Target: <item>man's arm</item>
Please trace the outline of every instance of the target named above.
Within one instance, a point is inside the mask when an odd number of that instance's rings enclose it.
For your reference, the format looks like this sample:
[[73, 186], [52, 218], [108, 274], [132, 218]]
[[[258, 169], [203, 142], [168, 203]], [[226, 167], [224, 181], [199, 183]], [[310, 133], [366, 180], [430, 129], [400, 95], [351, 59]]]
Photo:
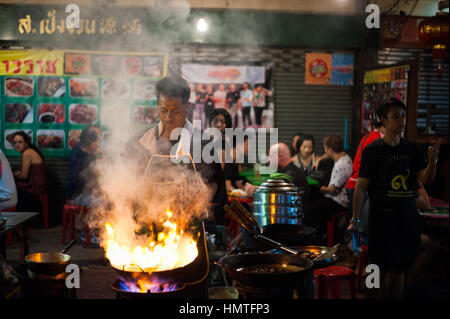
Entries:
[[[364, 199], [364, 197], [368, 189], [370, 182], [369, 178], [359, 177], [355, 188], [353, 199], [353, 206], [352, 221], [354, 221], [358, 219], [358, 214], [359, 212]], [[353, 230], [355, 226], [356, 228], [356, 223], [354, 222], [349, 224], [348, 229], [349, 230]]]
[[421, 170], [418, 174], [421, 181], [425, 184], [431, 184], [434, 179], [436, 174], [437, 160], [439, 152], [441, 139], [437, 139], [439, 140], [433, 140], [433, 142], [431, 146], [430, 145], [427, 152], [428, 160], [428, 164], [425, 169]]

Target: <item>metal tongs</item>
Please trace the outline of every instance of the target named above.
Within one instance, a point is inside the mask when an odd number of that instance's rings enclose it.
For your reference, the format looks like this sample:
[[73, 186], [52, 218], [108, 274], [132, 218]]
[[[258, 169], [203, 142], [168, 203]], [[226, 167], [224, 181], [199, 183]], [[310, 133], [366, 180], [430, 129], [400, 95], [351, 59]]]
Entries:
[[230, 206], [226, 205], [224, 207], [225, 211], [237, 222], [249, 232], [252, 237], [261, 242], [271, 246], [282, 250], [291, 254], [297, 255], [298, 252], [285, 246], [280, 243], [273, 240], [260, 234], [262, 232], [260, 226], [249, 212], [234, 198]]
[[[262, 232], [261, 228], [251, 214], [251, 213], [246, 210], [244, 206], [235, 199], [234, 198], [230, 206], [226, 205], [224, 207], [225, 211], [237, 222], [249, 232], [252, 237], [261, 242], [291, 254], [298, 255], [305, 253], [305, 251], [299, 252], [283, 245], [280, 243], [271, 239], [260, 234]], [[312, 259], [313, 262], [323, 259], [327, 259], [333, 256], [337, 251], [339, 247], [339, 243], [325, 252]]]

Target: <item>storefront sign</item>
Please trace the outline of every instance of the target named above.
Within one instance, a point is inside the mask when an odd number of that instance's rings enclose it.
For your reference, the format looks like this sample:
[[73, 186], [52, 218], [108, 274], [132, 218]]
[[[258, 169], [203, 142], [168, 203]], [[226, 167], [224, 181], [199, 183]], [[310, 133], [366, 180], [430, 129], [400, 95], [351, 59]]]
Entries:
[[79, 19], [79, 28], [74, 27], [68, 28], [66, 22], [66, 15], [62, 13], [59, 13], [54, 9], [47, 10], [46, 17], [41, 18], [27, 13], [18, 19], [17, 24], [17, 31], [21, 34], [45, 34], [50, 35], [55, 34], [96, 35], [96, 34], [105, 35], [142, 35], [142, 23], [140, 19], [136, 18], [125, 21], [121, 21], [115, 16], [108, 16], [101, 18], [91, 18]]

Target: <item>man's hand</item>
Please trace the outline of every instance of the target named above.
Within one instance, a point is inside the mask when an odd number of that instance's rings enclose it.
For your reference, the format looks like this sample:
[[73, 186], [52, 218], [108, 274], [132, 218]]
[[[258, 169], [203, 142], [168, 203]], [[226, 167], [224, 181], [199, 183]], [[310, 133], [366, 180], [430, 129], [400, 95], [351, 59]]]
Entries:
[[433, 139], [432, 144], [432, 145], [428, 147], [427, 156], [428, 154], [428, 159], [429, 163], [433, 163], [433, 162], [437, 161], [438, 156], [440, 149], [440, 144], [442, 140], [441, 138], [437, 139]]
[[352, 231], [356, 230], [356, 224], [354, 223], [350, 223], [347, 228], [348, 231]]

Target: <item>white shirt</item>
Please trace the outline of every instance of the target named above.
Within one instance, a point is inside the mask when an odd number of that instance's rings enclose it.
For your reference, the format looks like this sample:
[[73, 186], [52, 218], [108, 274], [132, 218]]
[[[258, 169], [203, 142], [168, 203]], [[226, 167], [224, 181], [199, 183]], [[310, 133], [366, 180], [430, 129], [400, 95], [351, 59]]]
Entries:
[[345, 186], [348, 179], [351, 175], [352, 169], [352, 162], [351, 158], [347, 155], [345, 155], [336, 162], [334, 164], [329, 184], [328, 186], [334, 185], [339, 191], [335, 194], [327, 193], [323, 196], [331, 198], [339, 204], [344, 207], [348, 207], [349, 201], [347, 197]]
[[[183, 155], [190, 154], [190, 149], [191, 141], [193, 137], [194, 128], [192, 124], [187, 119], [182, 131], [176, 150], [171, 150], [171, 155], [175, 155], [178, 158]], [[156, 129], [157, 128], [153, 127], [144, 134], [139, 141], [141, 145], [149, 150], [153, 153], [156, 153]], [[162, 124], [163, 123], [159, 122], [158, 127], [158, 131], [161, 132], [162, 130]]]
[[0, 158], [2, 170], [0, 180], [0, 203], [7, 200], [12, 200], [16, 202], [9, 206], [10, 207], [15, 206], [17, 202], [17, 193], [16, 186], [14, 178], [9, 162], [3, 152], [0, 149]]

